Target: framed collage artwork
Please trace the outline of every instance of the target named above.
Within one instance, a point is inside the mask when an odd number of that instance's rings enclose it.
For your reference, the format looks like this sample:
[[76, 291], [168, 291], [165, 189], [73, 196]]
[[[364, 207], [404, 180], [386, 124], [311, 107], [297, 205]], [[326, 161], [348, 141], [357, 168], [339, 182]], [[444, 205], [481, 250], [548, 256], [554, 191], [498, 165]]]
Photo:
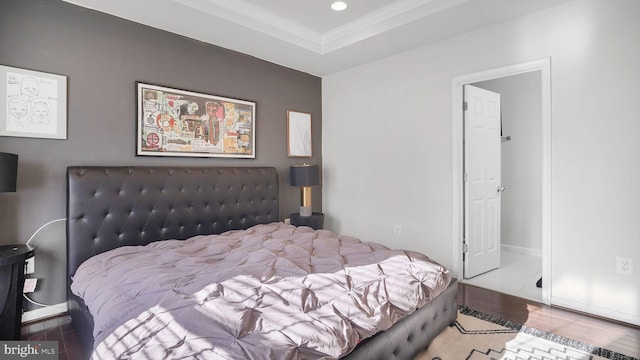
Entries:
[[137, 87], [137, 155], [160, 156], [203, 157], [255, 158], [255, 122], [256, 106], [254, 102], [182, 90], [138, 82]]

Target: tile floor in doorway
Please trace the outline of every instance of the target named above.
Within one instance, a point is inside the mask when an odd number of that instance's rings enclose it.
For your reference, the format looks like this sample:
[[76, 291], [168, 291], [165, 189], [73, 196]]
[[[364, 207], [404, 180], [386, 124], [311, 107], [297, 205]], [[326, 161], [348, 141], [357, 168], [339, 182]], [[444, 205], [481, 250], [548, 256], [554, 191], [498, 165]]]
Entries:
[[466, 279], [462, 281], [464, 283], [535, 301], [542, 302], [542, 294], [541, 289], [536, 287], [536, 283], [541, 276], [541, 257], [533, 255], [523, 254], [518, 252], [503, 250], [501, 253], [501, 268], [482, 274], [470, 279]]

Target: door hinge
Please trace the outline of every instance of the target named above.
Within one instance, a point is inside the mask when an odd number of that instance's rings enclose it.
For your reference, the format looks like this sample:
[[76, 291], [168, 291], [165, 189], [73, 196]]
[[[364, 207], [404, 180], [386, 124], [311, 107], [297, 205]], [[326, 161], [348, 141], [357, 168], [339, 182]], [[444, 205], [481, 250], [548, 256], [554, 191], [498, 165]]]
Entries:
[[465, 100], [463, 103], [463, 111], [469, 110], [468, 109], [468, 104]]
[[465, 172], [463, 175], [463, 180], [464, 182], [468, 181], [468, 173]]
[[465, 241], [463, 244], [463, 253], [468, 253], [468, 245]]

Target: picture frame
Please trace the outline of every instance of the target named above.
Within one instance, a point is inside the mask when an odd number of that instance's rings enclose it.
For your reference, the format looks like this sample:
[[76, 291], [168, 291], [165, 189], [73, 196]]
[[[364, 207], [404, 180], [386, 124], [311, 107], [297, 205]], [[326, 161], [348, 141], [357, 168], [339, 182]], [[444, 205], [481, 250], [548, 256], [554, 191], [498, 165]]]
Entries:
[[0, 118], [0, 136], [58, 139], [67, 139], [67, 76], [1, 65], [0, 66], [0, 77], [3, 83], [0, 87], [0, 102], [4, 114]]
[[255, 102], [178, 89], [141, 82], [137, 82], [137, 155], [156, 156], [248, 158], [255, 158], [255, 123], [256, 106]]
[[301, 157], [305, 158], [312, 157], [312, 119], [310, 113], [288, 110], [287, 113], [287, 145], [288, 157]]

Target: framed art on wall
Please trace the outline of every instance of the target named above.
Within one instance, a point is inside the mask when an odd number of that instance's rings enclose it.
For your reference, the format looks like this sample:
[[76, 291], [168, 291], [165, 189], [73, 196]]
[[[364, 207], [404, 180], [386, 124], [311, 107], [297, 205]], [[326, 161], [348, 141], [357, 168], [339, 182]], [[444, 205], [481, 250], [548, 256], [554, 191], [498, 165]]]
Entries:
[[66, 76], [0, 65], [0, 77], [3, 83], [0, 87], [0, 101], [3, 105], [4, 116], [0, 116], [0, 136], [63, 139], [67, 139], [67, 80]]
[[252, 102], [137, 82], [137, 155], [199, 157], [255, 158], [255, 122], [256, 104]]
[[312, 143], [311, 120], [311, 114], [289, 110], [287, 112], [287, 121], [288, 157], [312, 157]]

